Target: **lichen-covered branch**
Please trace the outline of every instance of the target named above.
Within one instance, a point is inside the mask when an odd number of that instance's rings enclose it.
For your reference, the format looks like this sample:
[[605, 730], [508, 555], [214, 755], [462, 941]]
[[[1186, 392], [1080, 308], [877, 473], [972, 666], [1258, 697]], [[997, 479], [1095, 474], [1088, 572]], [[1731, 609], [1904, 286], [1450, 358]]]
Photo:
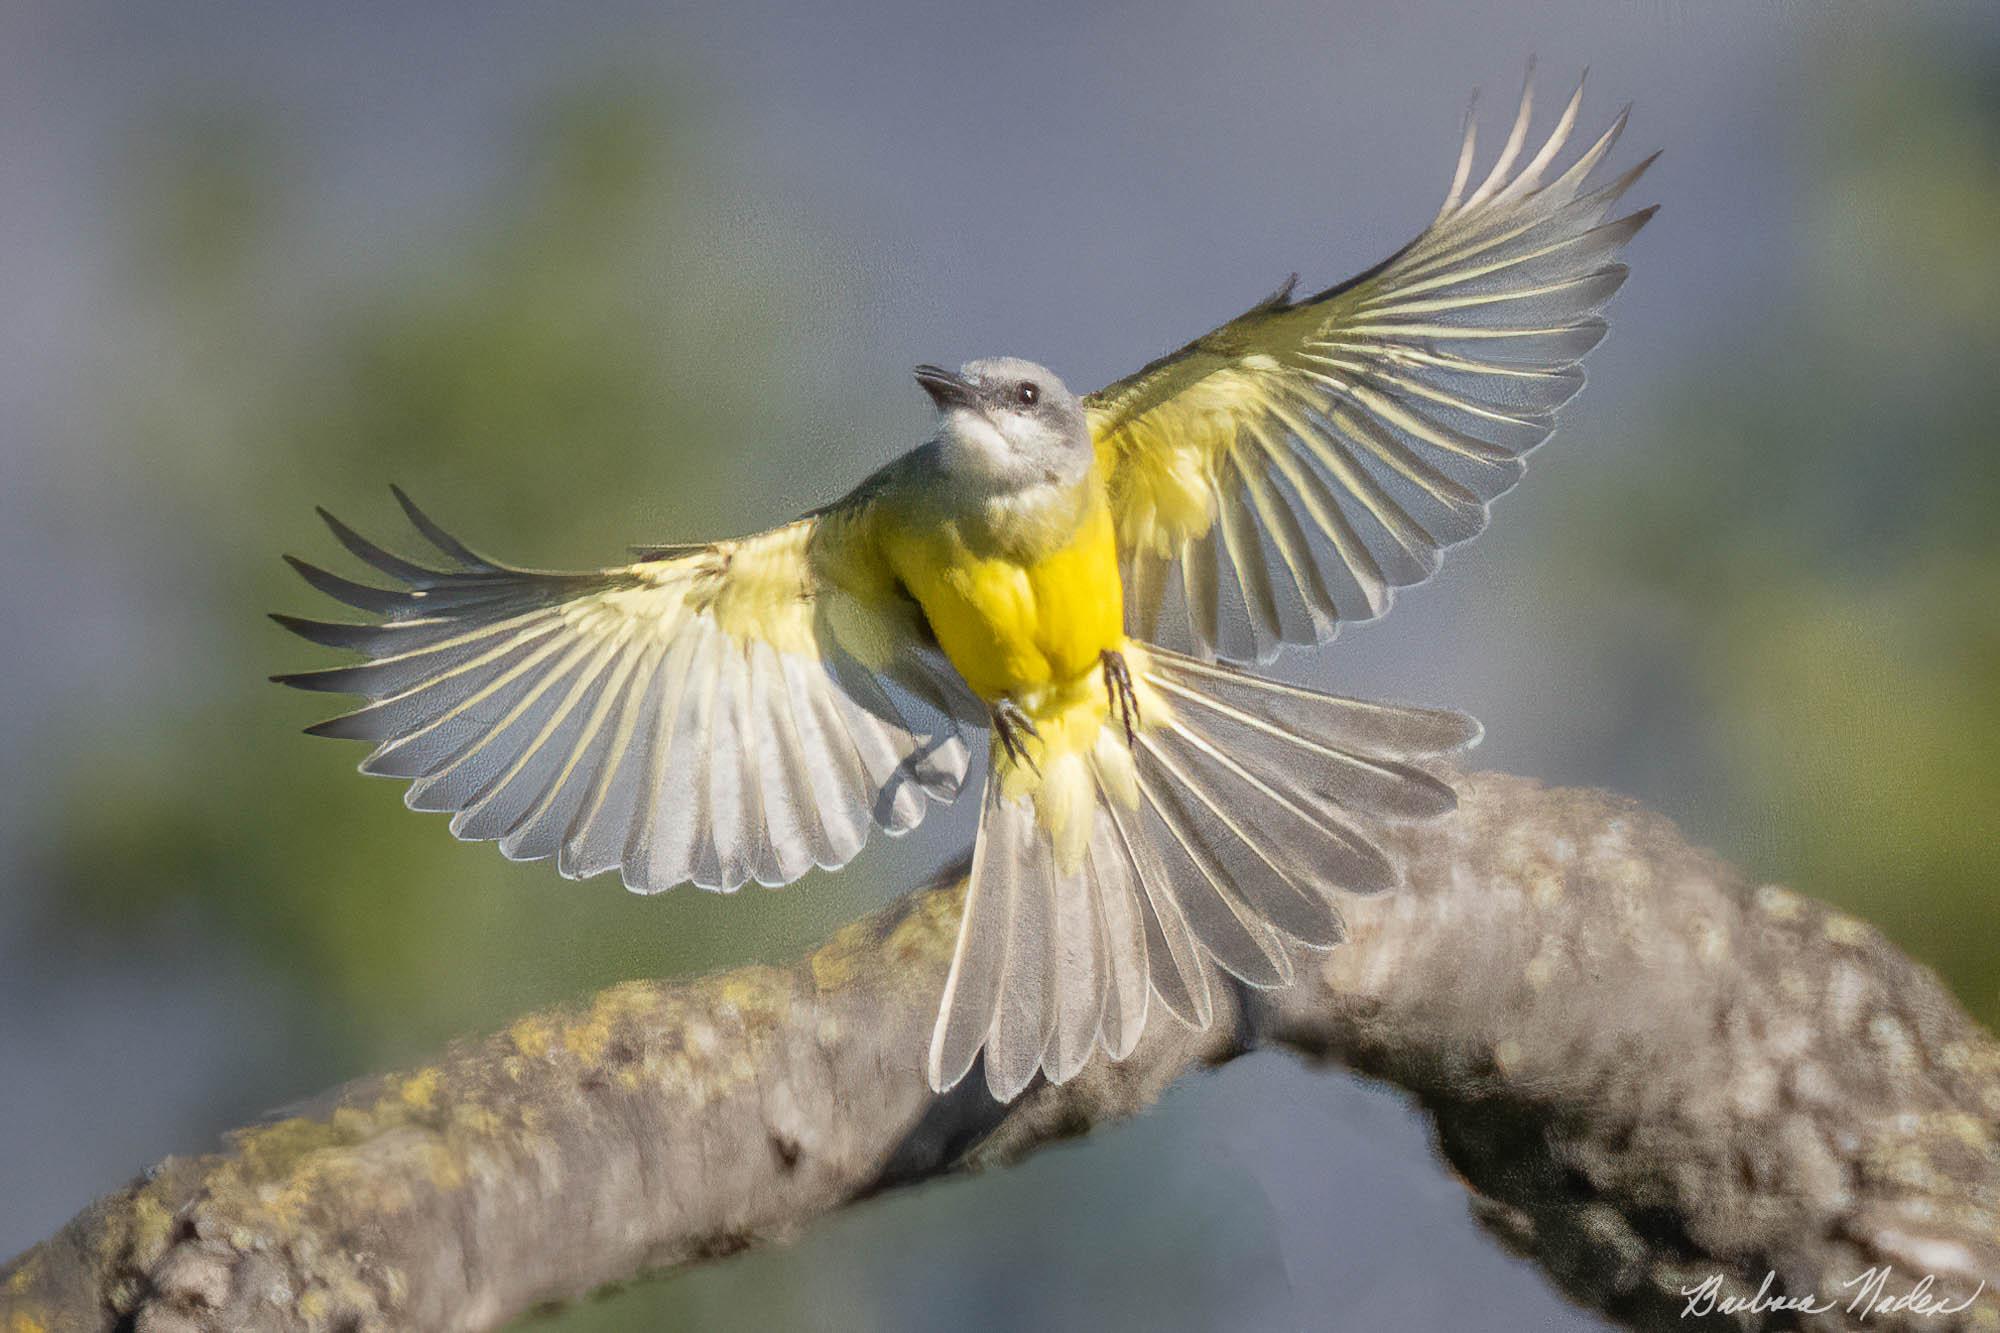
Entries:
[[[1351, 943], [1311, 960], [1288, 992], [1230, 994], [1205, 1034], [1157, 1020], [1133, 1057], [997, 1107], [976, 1075], [942, 1099], [927, 1092], [920, 1066], [962, 891], [938, 886], [845, 929], [799, 966], [612, 987], [583, 1008], [528, 1016], [494, 1037], [453, 1047], [424, 1068], [347, 1086], [319, 1113], [236, 1132], [219, 1154], [169, 1159], [0, 1271], [0, 1330], [486, 1330], [537, 1304], [787, 1236], [845, 1202], [961, 1168], [998, 1163], [1137, 1111], [1180, 1075], [1271, 1042], [1402, 1086], [1423, 1106], [1483, 1221], [1574, 1298], [1634, 1326], [1679, 1326], [1693, 1290], [1714, 1279], [1712, 1320], [1730, 1327], [1862, 1327], [1853, 1278], [1887, 1265], [1884, 1300], [1931, 1274], [1931, 1315], [1873, 1307], [1865, 1327], [2000, 1327], [2000, 1049], [1934, 981], [1866, 925], [1785, 890], [1751, 884], [1655, 816], [1617, 798], [1490, 775], [1470, 778], [1456, 819], [1393, 834], [1410, 872], [1407, 892], [1350, 906]], [[1724, 1300], [1754, 1294], [1771, 1272], [1761, 1311], [1723, 1315]]]

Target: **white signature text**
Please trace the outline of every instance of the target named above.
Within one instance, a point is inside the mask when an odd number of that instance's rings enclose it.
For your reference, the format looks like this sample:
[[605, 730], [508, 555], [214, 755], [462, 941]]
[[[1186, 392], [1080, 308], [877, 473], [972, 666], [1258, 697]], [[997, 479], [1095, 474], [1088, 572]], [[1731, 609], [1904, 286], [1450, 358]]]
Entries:
[[1747, 1295], [1723, 1294], [1724, 1277], [1719, 1273], [1679, 1292], [1687, 1301], [1680, 1318], [1790, 1311], [1818, 1315], [1841, 1308], [1861, 1322], [1873, 1315], [1906, 1314], [1918, 1317], [1944, 1317], [1964, 1312], [1984, 1292], [1984, 1281], [1969, 1295], [1958, 1301], [1934, 1292], [1935, 1278], [1926, 1274], [1904, 1290], [1890, 1292], [1894, 1269], [1887, 1265], [1872, 1267], [1840, 1284], [1845, 1296], [1822, 1296], [1815, 1293], [1789, 1294], [1774, 1291], [1775, 1273], [1767, 1272], [1755, 1293]]

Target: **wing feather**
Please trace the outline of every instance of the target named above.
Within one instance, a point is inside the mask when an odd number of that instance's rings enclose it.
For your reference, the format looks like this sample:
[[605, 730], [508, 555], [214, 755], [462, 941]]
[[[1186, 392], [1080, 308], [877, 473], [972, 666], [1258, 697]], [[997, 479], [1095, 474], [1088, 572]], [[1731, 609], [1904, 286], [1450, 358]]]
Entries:
[[[568, 877], [583, 878], [630, 865], [642, 891], [649, 891], [650, 879], [641, 869], [646, 863], [628, 855], [635, 826], [651, 816], [651, 802], [641, 803], [641, 793], [652, 790], [658, 774], [651, 761], [662, 715], [670, 716], [678, 706], [680, 683], [684, 679], [692, 638], [671, 645], [654, 645], [618, 702], [615, 722], [605, 739], [602, 762], [586, 799], [565, 834], [558, 852], [558, 871]], [[672, 689], [672, 699], [662, 699]]]
[[1446, 550], [1483, 530], [1491, 503], [1521, 479], [1525, 456], [1553, 433], [1557, 412], [1584, 384], [1579, 362], [1605, 335], [1602, 311], [1628, 276], [1615, 257], [1653, 214], [1650, 208], [1610, 217], [1651, 157], [1595, 191], [1585, 186], [1626, 125], [1626, 112], [1559, 174], [1549, 179], [1577, 127], [1581, 83], [1538, 148], [1528, 153], [1533, 104], [1532, 76], [1496, 159], [1474, 185], [1475, 127], [1469, 111], [1453, 182], [1432, 225], [1390, 259], [1350, 281], [1295, 303], [1288, 287], [1249, 312], [1086, 400], [1100, 459], [1106, 468], [1126, 566], [1129, 631], [1149, 639], [1160, 622], [1184, 626], [1202, 656], [1267, 661], [1285, 644], [1325, 642], [1342, 623], [1384, 614], [1396, 590], [1430, 578]]
[[617, 869], [632, 890], [653, 893], [684, 881], [727, 891], [747, 882], [787, 884], [814, 866], [840, 866], [860, 850], [871, 822], [900, 833], [919, 823], [930, 800], [951, 800], [963, 781], [969, 752], [960, 729], [983, 714], [960, 680], [927, 645], [914, 603], [852, 587], [853, 570], [867, 562], [865, 495], [774, 531], [581, 574], [512, 569], [472, 552], [397, 490], [397, 503], [448, 567], [432, 568], [386, 550], [323, 510], [320, 515], [347, 552], [400, 586], [365, 585], [288, 556], [312, 587], [379, 618], [369, 625], [277, 617], [278, 622], [316, 644], [360, 653], [364, 661], [273, 678], [298, 688], [361, 695], [362, 707], [309, 730], [374, 743], [362, 771], [409, 780], [408, 805], [451, 814], [454, 835], [497, 842], [512, 859], [556, 858], [561, 873], [577, 878]]

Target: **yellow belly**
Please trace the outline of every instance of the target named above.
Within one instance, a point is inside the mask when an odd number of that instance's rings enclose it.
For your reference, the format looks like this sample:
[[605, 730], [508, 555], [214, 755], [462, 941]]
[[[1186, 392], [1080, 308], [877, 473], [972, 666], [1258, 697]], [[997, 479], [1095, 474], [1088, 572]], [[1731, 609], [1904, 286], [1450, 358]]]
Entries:
[[1122, 644], [1122, 594], [1114, 528], [1108, 508], [1100, 500], [1090, 505], [1080, 524], [1063, 539], [1020, 558], [976, 552], [954, 527], [898, 536], [890, 557], [902, 582], [919, 601], [944, 653], [976, 693], [989, 702], [1012, 697], [1032, 714], [1063, 704], [1099, 669], [1101, 654]]
[[971, 543], [956, 523], [920, 524], [888, 536], [883, 546], [898, 579], [918, 601], [944, 653], [975, 692], [990, 703], [1010, 698], [1034, 720], [1036, 736], [1019, 738], [1030, 758], [1018, 764], [995, 744], [992, 775], [1004, 796], [1033, 798], [1039, 823], [1053, 838], [1065, 874], [1081, 865], [1093, 824], [1100, 774], [1122, 792], [1131, 788], [1129, 754], [1122, 745], [1101, 746], [1111, 703], [1101, 674], [1103, 652], [1124, 649], [1122, 590], [1115, 529], [1101, 489], [1093, 478], [1078, 517], [1043, 530], [1040, 540], [1019, 542], [1011, 553], [996, 554], [992, 532]]

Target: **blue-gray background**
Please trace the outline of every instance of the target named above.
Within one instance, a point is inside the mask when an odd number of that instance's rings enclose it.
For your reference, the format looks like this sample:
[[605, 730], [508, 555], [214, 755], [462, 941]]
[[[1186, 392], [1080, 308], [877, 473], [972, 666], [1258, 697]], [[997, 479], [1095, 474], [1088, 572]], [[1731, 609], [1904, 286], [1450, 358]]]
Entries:
[[[275, 554], [331, 555], [309, 503], [393, 531], [392, 479], [501, 556], [541, 564], [607, 563], [629, 542], [724, 535], [782, 520], [915, 441], [927, 418], [910, 364], [1018, 352], [1092, 387], [1234, 313], [1297, 270], [1318, 286], [1375, 261], [1428, 219], [1447, 181], [1465, 95], [1482, 85], [1491, 151], [1529, 52], [1541, 57], [1544, 121], [1587, 63], [1586, 129], [1638, 102], [1621, 158], [1668, 149], [1639, 195], [1667, 206], [1641, 239], [1589, 389], [1488, 536], [1381, 624], [1287, 668], [1325, 686], [1467, 707], [1487, 721], [1487, 765], [1635, 793], [1748, 867], [1846, 903], [1938, 967], [1989, 1023], [2000, 1009], [1988, 867], [2000, 768], [2000, 549], [1992, 534], [2000, 325], [2000, 29], [1990, 5], [1480, 3], [660, 5], [15, 1], [0, 16], [0, 782], [0, 1255], [28, 1244], [156, 1156], [202, 1148], [233, 1121], [611, 979], [792, 955], [964, 846], [962, 814], [783, 893], [638, 899], [459, 845], [297, 727], [318, 714], [261, 677], [310, 658], [259, 615], [310, 604]], [[1405, 1104], [1345, 1078], [1259, 1057], [1176, 1090], [1154, 1115], [1004, 1174], [869, 1204], [770, 1251], [554, 1316], [565, 1330], [689, 1322], [718, 1329], [1593, 1327], [1478, 1235]]]

